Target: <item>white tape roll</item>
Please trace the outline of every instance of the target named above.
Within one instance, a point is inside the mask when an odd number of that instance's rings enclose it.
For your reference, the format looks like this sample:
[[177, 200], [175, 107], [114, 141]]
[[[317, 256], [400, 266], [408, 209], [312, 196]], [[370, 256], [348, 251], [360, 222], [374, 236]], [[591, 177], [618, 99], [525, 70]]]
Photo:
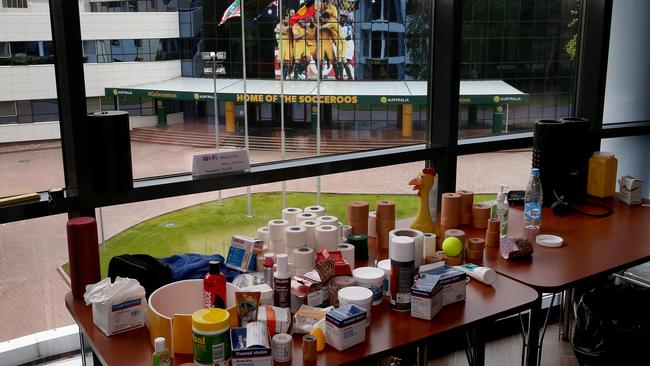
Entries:
[[339, 221], [337, 217], [325, 215], [326, 216], [320, 216], [316, 219], [323, 225], [337, 225]]
[[302, 213], [302, 209], [298, 208], [286, 208], [282, 210], [282, 215], [283, 219], [289, 221], [290, 225], [297, 225], [297, 215], [301, 213]]
[[292, 360], [292, 341], [293, 339], [291, 335], [284, 333], [277, 333], [272, 338], [272, 353], [274, 361], [280, 363], [284, 363], [288, 362]]
[[355, 248], [353, 245], [345, 243], [339, 243], [338, 245], [338, 249], [342, 254], [343, 258], [350, 264], [352, 270], [356, 269], [355, 268], [355, 254], [354, 250]]
[[268, 222], [269, 236], [270, 241], [284, 241], [284, 229], [289, 226], [289, 222], [286, 220], [274, 219], [276, 220], [271, 220]]
[[424, 235], [421, 231], [413, 229], [394, 229], [389, 232], [389, 241], [395, 236], [404, 236], [413, 238], [415, 246], [414, 264], [416, 271], [423, 263], [423, 257], [424, 251], [423, 247], [424, 243]]
[[341, 228], [341, 241], [344, 242], [346, 241], [348, 236], [352, 234], [352, 226], [350, 225], [342, 225]]
[[371, 211], [369, 212], [368, 223], [368, 236], [371, 236], [376, 237], [376, 211]]
[[312, 248], [304, 247], [293, 249], [293, 254], [295, 275], [301, 276], [310, 271], [314, 269], [315, 263], [315, 253]]
[[326, 209], [322, 206], [309, 206], [304, 209], [304, 212], [311, 213], [313, 213], [317, 215], [317, 217], [324, 216], [326, 213]]
[[285, 230], [284, 242], [289, 263], [294, 263], [293, 258], [293, 250], [297, 248], [304, 247], [306, 243], [306, 235], [307, 233], [305, 228], [301, 226], [288, 226]]
[[314, 213], [308, 212], [303, 212], [296, 215], [297, 224], [301, 224], [299, 223], [306, 220], [316, 220], [318, 216]]
[[264, 243], [264, 245], [268, 245], [270, 241], [269, 228], [267, 227], [259, 227], [257, 231], [257, 237], [258, 239], [263, 241]]
[[315, 228], [316, 235], [316, 251], [319, 252], [323, 249], [325, 249], [328, 251], [336, 251], [339, 240], [339, 236], [338, 227], [334, 225], [322, 225]]
[[281, 254], [285, 253], [285, 248], [284, 241], [282, 240], [270, 240], [269, 247], [270, 252], [274, 254]]
[[436, 234], [430, 233], [425, 233], [424, 236], [424, 241], [423, 256], [426, 257], [430, 257], [435, 256], [436, 250]]
[[306, 237], [306, 246], [312, 248], [312, 249], [316, 249], [316, 235], [315, 231], [316, 227], [320, 226], [322, 224], [316, 220], [305, 220], [299, 223], [299, 225], [305, 228], [307, 232]]

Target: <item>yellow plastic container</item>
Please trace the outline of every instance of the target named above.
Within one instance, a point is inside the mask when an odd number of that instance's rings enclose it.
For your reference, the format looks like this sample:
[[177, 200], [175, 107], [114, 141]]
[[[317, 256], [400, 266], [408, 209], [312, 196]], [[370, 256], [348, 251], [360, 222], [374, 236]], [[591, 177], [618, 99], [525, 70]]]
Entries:
[[228, 365], [230, 358], [230, 328], [229, 311], [216, 308], [204, 308], [193, 313], [192, 318], [193, 350], [193, 360], [196, 365], [214, 366], [215, 365]]
[[616, 188], [617, 160], [612, 152], [595, 152], [589, 160], [588, 182], [587, 191], [589, 195], [601, 198], [611, 197], [614, 195]]

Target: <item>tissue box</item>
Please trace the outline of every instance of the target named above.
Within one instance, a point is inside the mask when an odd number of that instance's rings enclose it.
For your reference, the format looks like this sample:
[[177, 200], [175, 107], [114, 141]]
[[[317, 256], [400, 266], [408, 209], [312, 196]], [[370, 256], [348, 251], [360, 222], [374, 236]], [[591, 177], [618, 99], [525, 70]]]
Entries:
[[270, 346], [271, 342], [269, 335], [266, 331], [266, 326], [258, 322], [247, 323], [247, 327], [237, 328], [232, 328], [230, 333], [231, 337], [231, 362], [232, 366], [273, 366], [272, 351]]
[[436, 275], [421, 275], [420, 279], [414, 284], [411, 290], [411, 316], [428, 320], [433, 319], [441, 309], [443, 300], [442, 291], [443, 285], [439, 282], [440, 276]]
[[142, 327], [144, 324], [144, 312], [146, 308], [146, 301], [144, 297], [130, 299], [113, 304], [97, 303], [92, 303], [92, 308], [93, 322], [102, 332], [108, 336]]
[[225, 265], [230, 268], [244, 272], [252, 271], [256, 270], [256, 251], [261, 251], [263, 248], [263, 241], [251, 237], [235, 235], [231, 238], [231, 243]]
[[457, 302], [466, 300], [466, 281], [467, 275], [463, 272], [450, 266], [445, 265], [428, 271], [421, 272], [421, 275], [436, 275], [440, 276], [439, 281], [442, 286], [442, 306], [444, 306]]
[[367, 315], [366, 311], [354, 305], [349, 305], [330, 311], [326, 316], [326, 342], [337, 350], [341, 351], [365, 341], [366, 319]]

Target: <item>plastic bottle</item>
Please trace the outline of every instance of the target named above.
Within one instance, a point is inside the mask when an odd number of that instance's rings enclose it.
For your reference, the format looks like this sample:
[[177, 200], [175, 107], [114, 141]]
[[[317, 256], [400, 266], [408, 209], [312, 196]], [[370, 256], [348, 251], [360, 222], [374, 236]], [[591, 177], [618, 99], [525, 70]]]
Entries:
[[155, 346], [155, 350], [152, 356], [152, 366], [170, 366], [170, 356], [169, 352], [166, 347], [166, 341], [164, 337], [157, 337], [154, 341]]
[[204, 308], [217, 308], [226, 309], [226, 277], [221, 272], [221, 262], [217, 261], [209, 261], [209, 271], [205, 276], [203, 281], [204, 295]]
[[263, 270], [264, 278], [269, 287], [273, 289], [274, 285], [274, 272], [273, 268], [274, 264], [274, 254], [270, 253], [265, 253], [264, 256], [263, 266]]
[[274, 306], [282, 308], [290, 308], [290, 296], [291, 274], [288, 269], [288, 256], [285, 254], [276, 254], [277, 269], [274, 275]]
[[399, 311], [410, 311], [411, 305], [411, 287], [413, 286], [415, 271], [414, 263], [415, 251], [414, 238], [403, 236], [393, 236], [390, 240], [390, 248], [389, 246], [391, 269], [391, 275], [389, 283], [390, 299], [390, 305], [392, 309]]
[[524, 204], [524, 214], [523, 221], [525, 237], [531, 242], [535, 243], [535, 238], [539, 232], [541, 226], [542, 212], [542, 206], [543, 198], [541, 182], [539, 177], [540, 173], [539, 168], [531, 168], [531, 176], [525, 193]]
[[491, 210], [491, 217], [500, 219], [500, 238], [506, 238], [508, 231], [508, 220], [509, 206], [507, 200], [507, 194], [505, 191], [508, 187], [504, 185], [500, 185], [500, 191], [497, 195], [497, 199], [493, 204]]

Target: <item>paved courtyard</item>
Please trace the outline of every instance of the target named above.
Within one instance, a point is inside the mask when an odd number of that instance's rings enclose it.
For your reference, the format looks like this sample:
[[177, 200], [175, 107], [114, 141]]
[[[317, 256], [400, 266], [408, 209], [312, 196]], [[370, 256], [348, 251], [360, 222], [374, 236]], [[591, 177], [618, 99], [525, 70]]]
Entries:
[[[47, 217], [0, 225], [0, 307], [1, 341], [73, 323], [64, 305], [64, 295], [70, 288], [56, 268], [68, 260], [65, 230], [66, 214]], [[59, 143], [48, 142], [39, 144], [0, 146], [0, 197], [15, 194], [63, 186], [63, 167]], [[481, 193], [496, 192], [499, 184], [506, 184], [512, 189], [524, 189], [527, 182], [531, 159], [531, 151], [512, 151], [463, 156], [458, 159], [457, 187]], [[406, 184], [422, 167], [424, 163], [411, 163], [395, 166], [322, 176], [322, 192], [343, 193], [411, 193], [411, 187]], [[173, 210], [217, 199], [216, 191], [172, 198], [108, 207], [102, 209], [105, 239], [110, 237], [137, 223]], [[142, 177], [190, 171], [192, 155], [205, 150], [200, 148], [133, 142], [132, 147], [134, 177]], [[287, 182], [287, 189], [291, 191], [315, 192], [317, 178], [307, 178]], [[256, 162], [279, 160], [279, 153], [251, 152], [251, 161]], [[253, 192], [281, 191], [281, 182], [251, 187]], [[245, 187], [223, 191], [223, 197], [245, 194]], [[287, 158], [301, 157], [301, 154], [287, 154]]]

